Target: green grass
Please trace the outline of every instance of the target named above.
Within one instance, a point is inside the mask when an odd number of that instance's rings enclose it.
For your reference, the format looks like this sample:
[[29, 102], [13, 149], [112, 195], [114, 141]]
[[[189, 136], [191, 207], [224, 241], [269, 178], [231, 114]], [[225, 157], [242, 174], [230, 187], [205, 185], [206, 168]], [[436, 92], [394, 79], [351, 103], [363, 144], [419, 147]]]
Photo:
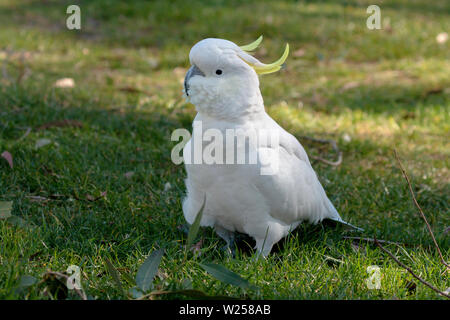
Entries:
[[[82, 31], [70, 31], [65, 28], [66, 7], [75, 1], [22, 1], [0, 0], [0, 153], [6, 150], [14, 157], [14, 170], [0, 157], [0, 201], [14, 201], [12, 214], [25, 220], [29, 226], [22, 227], [0, 220], [0, 299], [46, 299], [43, 283], [17, 292], [20, 276], [31, 275], [41, 280], [46, 270], [65, 271], [69, 265], [79, 265], [82, 271], [82, 285], [90, 296], [97, 299], [126, 299], [106, 269], [107, 258], [120, 273], [125, 291], [134, 286], [132, 279], [150, 251], [166, 247], [153, 288], [160, 290], [173, 290], [191, 287], [211, 295], [272, 299], [440, 299], [436, 293], [415, 280], [374, 245], [343, 240], [341, 229], [305, 225], [292, 235], [266, 260], [254, 260], [251, 253], [240, 252], [232, 259], [221, 250], [224, 244], [209, 228], [200, 230], [203, 241], [200, 256], [185, 255], [186, 234], [178, 227], [185, 223], [180, 205], [184, 194], [185, 169], [170, 162], [171, 132], [177, 128], [189, 128], [196, 111], [180, 97], [191, 45], [206, 37], [221, 37], [246, 45], [262, 34], [266, 37], [256, 56], [269, 63], [280, 55], [285, 42], [289, 42], [292, 53], [284, 71], [261, 77], [261, 86], [267, 110], [281, 125], [296, 135], [335, 139], [344, 153], [343, 164], [335, 168], [316, 162], [312, 163], [332, 201], [346, 220], [365, 229], [364, 236], [400, 242], [402, 246], [386, 245], [403, 262], [440, 290], [450, 287], [450, 282], [424, 224], [415, 208], [392, 152], [396, 147], [413, 182], [417, 198], [429, 220], [445, 258], [449, 260], [449, 236], [444, 231], [449, 225], [450, 42], [436, 43], [437, 34], [450, 31], [450, 3], [443, 1], [384, 1], [380, 4], [384, 29], [371, 31], [366, 28], [366, 8], [372, 1], [254, 1], [243, 4], [239, 1], [132, 1], [81, 1]], [[220, 263], [260, 288], [259, 292], [220, 283], [204, 271], [198, 263]], [[366, 285], [367, 266], [378, 265], [382, 272], [381, 290], [369, 290]], [[64, 127], [36, 129], [47, 122], [66, 119], [82, 122], [82, 128]], [[308, 153], [332, 159], [332, 151], [301, 139]], [[67, 89], [53, 88], [54, 81], [66, 77], [74, 78], [76, 87]], [[35, 145], [39, 139], [49, 139], [52, 143], [36, 150]], [[412, 280], [418, 285], [413, 290], [408, 282]], [[154, 298], [184, 298], [178, 295]], [[30, 127], [32, 131], [21, 139]]]

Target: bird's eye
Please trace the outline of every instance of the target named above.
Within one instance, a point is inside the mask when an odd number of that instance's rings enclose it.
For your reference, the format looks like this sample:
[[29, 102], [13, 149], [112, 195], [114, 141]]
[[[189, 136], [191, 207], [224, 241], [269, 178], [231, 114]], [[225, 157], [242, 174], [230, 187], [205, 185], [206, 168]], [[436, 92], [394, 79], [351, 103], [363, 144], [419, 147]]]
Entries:
[[221, 75], [222, 74], [222, 70], [218, 69], [217, 68], [216, 73], [217, 75]]

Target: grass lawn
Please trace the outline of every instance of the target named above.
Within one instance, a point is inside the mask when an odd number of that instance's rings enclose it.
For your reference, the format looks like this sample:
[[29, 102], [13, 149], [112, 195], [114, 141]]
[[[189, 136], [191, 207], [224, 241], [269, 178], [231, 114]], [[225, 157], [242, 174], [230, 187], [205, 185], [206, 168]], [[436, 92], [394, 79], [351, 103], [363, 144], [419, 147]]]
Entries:
[[[64, 272], [71, 265], [80, 266], [82, 286], [90, 298], [98, 299], [129, 299], [137, 270], [152, 251], [166, 248], [152, 289], [169, 291], [193, 288], [208, 295], [258, 299], [445, 299], [419, 282], [373, 244], [342, 239], [346, 233], [339, 228], [305, 225], [284, 240], [268, 259], [254, 259], [251, 252], [241, 251], [233, 258], [221, 249], [225, 243], [210, 229], [201, 229], [195, 242], [202, 240], [196, 255], [185, 251], [186, 238], [181, 203], [184, 196], [185, 167], [171, 163], [170, 152], [175, 143], [169, 138], [175, 128], [190, 128], [196, 109], [181, 98], [182, 82], [189, 65], [188, 52], [197, 41], [209, 37], [225, 38], [243, 46], [263, 34], [265, 39], [255, 56], [268, 63], [279, 57], [286, 42], [292, 46], [286, 69], [260, 78], [266, 109], [271, 116], [297, 137], [307, 136], [335, 140], [343, 152], [343, 163], [336, 168], [314, 160], [313, 165], [328, 195], [344, 219], [365, 229], [362, 235], [400, 243], [384, 245], [423, 278], [442, 291], [450, 287], [450, 281], [425, 226], [414, 205], [393, 153], [396, 148], [412, 181], [417, 198], [427, 216], [445, 259], [450, 260], [449, 244], [450, 146], [450, 40], [439, 43], [435, 37], [450, 30], [450, 1], [405, 0], [380, 1], [382, 30], [369, 30], [366, 26], [368, 0], [328, 1], [112, 1], [0, 0], [0, 153], [7, 151], [13, 156], [13, 168], [0, 157], [0, 201], [14, 201], [11, 214], [22, 219], [0, 219], [0, 299], [45, 299], [58, 297], [46, 271]], [[199, 263], [216, 263], [238, 274], [260, 289], [245, 289], [218, 281], [202, 268]], [[76, 3], [81, 7], [82, 30], [66, 29], [66, 6]], [[309, 154], [333, 160], [337, 157], [330, 147], [299, 138]], [[380, 266], [381, 289], [371, 291], [366, 284], [368, 266]], [[73, 78], [73, 88], [55, 88], [54, 83], [61, 78]], [[39, 283], [20, 289], [25, 276], [33, 276]], [[110, 260], [121, 280], [121, 289], [106, 264]], [[151, 296], [155, 299], [187, 298], [181, 294]], [[79, 299], [71, 289], [67, 298]]]

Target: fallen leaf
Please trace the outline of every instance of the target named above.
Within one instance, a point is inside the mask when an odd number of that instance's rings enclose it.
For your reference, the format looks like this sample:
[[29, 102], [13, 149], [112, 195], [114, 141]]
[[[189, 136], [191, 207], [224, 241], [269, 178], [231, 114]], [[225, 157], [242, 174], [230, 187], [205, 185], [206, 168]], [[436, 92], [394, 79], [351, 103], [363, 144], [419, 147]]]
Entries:
[[42, 138], [44, 139], [41, 139], [37, 140], [35, 145], [35, 149], [38, 149], [51, 143], [52, 143], [52, 141], [48, 139]]
[[239, 275], [229, 270], [225, 267], [221, 265], [210, 263], [206, 263], [204, 264], [200, 263], [199, 265], [206, 271], [215, 278], [220, 281], [229, 284], [240, 287], [240, 288], [245, 289], [258, 290], [258, 287], [250, 283], [248, 280], [243, 278]]
[[11, 169], [13, 169], [13, 160], [12, 156], [8, 151], [4, 151], [1, 155], [1, 157], [3, 157], [8, 163]]
[[203, 213], [204, 208], [206, 201], [206, 195], [205, 193], [204, 200], [202, 206], [197, 214], [195, 219], [192, 225], [190, 226], [186, 243], [186, 249], [189, 249], [192, 245], [198, 233], [200, 225], [200, 223]]
[[75, 87], [75, 83], [73, 79], [71, 78], [61, 78], [63, 79], [59, 79], [54, 83], [54, 87], [61, 88], [71, 88]]
[[20, 277], [19, 284], [14, 288], [14, 292], [17, 294], [20, 294], [26, 290], [24, 289], [26, 289], [31, 286], [38, 282], [38, 281], [35, 277], [28, 275], [24, 275]]
[[105, 259], [105, 263], [108, 271], [115, 282], [116, 285], [119, 290], [123, 292], [123, 289], [121, 281], [119, 272], [117, 270], [113, 265], [108, 259]]
[[136, 283], [139, 289], [140, 289], [144, 292], [148, 291], [152, 286], [153, 280], [158, 270], [164, 252], [163, 248], [158, 250], [154, 251], [149, 255], [141, 266], [140, 266], [136, 275]]

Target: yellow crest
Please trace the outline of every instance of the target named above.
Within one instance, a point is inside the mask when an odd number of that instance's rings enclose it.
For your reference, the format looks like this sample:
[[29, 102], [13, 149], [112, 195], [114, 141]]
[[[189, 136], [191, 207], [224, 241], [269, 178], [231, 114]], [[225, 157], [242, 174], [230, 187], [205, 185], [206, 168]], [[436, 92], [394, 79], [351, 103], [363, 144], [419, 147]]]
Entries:
[[276, 61], [270, 64], [266, 64], [262, 63], [258, 60], [246, 52], [252, 51], [257, 48], [262, 41], [263, 37], [264, 36], [260, 36], [257, 40], [247, 45], [241, 46], [240, 45], [240, 49], [245, 51], [238, 55], [242, 60], [252, 67], [256, 72], [258, 74], [267, 74], [275, 72], [281, 69], [288, 56], [289, 52], [289, 44], [287, 44], [284, 52], [282, 56]]

